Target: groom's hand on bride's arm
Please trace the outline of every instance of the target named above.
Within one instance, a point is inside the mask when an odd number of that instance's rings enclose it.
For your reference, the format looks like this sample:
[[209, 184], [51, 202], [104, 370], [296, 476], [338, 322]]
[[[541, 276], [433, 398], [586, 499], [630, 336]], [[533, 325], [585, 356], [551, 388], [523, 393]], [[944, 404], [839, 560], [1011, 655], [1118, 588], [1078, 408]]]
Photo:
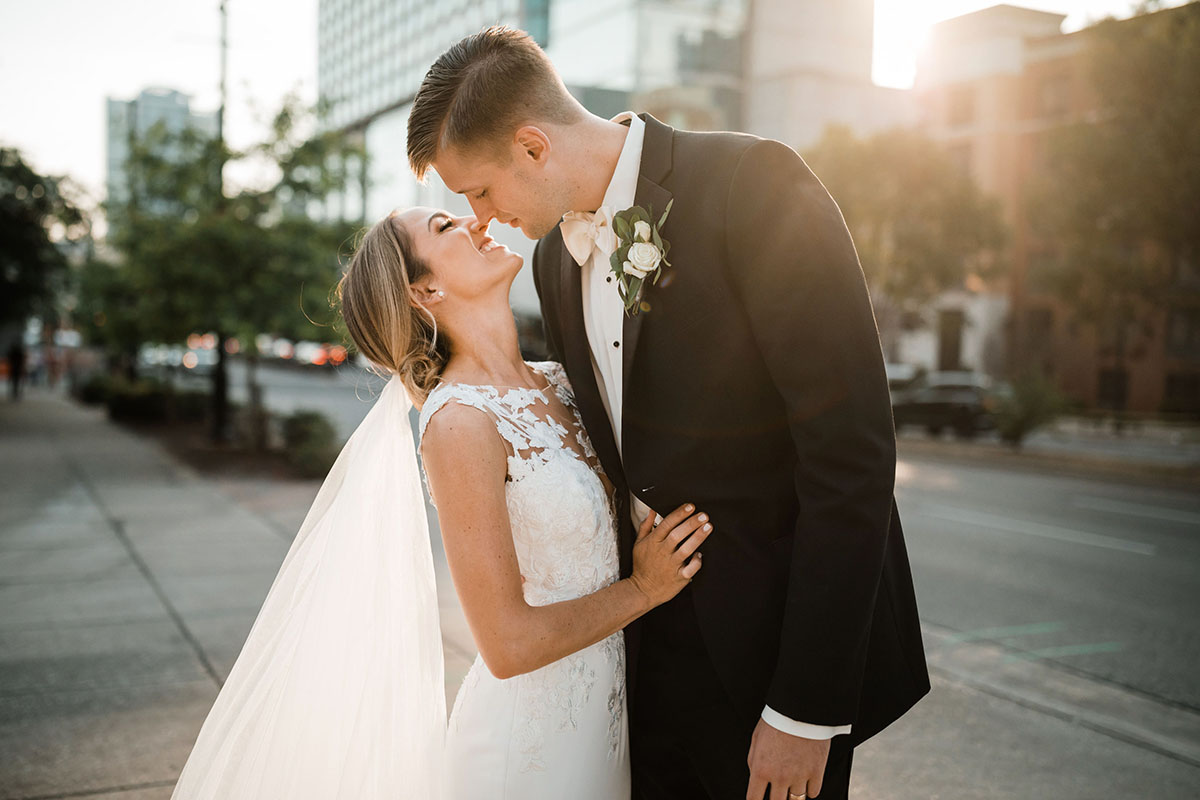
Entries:
[[819, 795], [830, 747], [830, 739], [816, 740], [793, 736], [778, 730], [760, 719], [752, 737], [748, 758], [750, 778], [747, 790], [747, 800], [763, 800], [770, 788], [769, 800], [789, 800], [789, 794], [814, 798]]

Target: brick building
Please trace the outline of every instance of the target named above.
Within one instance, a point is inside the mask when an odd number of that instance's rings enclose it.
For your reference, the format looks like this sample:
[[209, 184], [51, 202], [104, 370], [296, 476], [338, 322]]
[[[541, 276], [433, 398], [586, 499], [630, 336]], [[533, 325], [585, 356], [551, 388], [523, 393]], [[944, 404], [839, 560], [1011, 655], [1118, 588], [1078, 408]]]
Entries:
[[1088, 407], [1122, 409], [1143, 413], [1166, 411], [1200, 412], [1200, 270], [1179, 277], [1170, 307], [1153, 310], [1147, 329], [1105, 330], [1076, 321], [1068, 308], [1048, 290], [1043, 277], [1052, 257], [1052, 242], [1039, 241], [1030, 226], [1029, 189], [1049, 155], [1049, 138], [1064, 125], [1094, 119], [1099, 112], [1088, 74], [1087, 50], [1089, 30], [1061, 34], [1064, 16], [1004, 4], [941, 22], [933, 29], [928, 49], [919, 66], [915, 89], [922, 129], [943, 143], [985, 190], [999, 198], [1012, 233], [1008, 255], [1010, 270], [1005, 286], [1010, 308], [1005, 332], [1006, 363], [1011, 374], [1033, 366], [1052, 376], [1064, 393]]

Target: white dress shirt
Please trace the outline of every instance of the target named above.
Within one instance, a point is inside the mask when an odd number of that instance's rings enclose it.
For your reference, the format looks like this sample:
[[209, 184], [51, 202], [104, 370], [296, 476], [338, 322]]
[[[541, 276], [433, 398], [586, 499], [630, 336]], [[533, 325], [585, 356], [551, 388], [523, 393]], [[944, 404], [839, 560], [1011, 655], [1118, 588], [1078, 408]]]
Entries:
[[[581, 266], [582, 298], [585, 327], [597, 385], [615, 437], [618, 452], [622, 453], [623, 329], [625, 310], [609, 262], [611, 253], [594, 246], [591, 257]], [[634, 206], [643, 147], [645, 124], [637, 115], [627, 111], [617, 115], [611, 121], [620, 123], [629, 122], [629, 131], [602, 203], [614, 214]], [[836, 735], [850, 732], [850, 725], [834, 727], [808, 724], [791, 719], [765, 706], [761, 717], [766, 723], [785, 733], [810, 739], [829, 739]], [[635, 530], [652, 510], [631, 493], [631, 513]]]

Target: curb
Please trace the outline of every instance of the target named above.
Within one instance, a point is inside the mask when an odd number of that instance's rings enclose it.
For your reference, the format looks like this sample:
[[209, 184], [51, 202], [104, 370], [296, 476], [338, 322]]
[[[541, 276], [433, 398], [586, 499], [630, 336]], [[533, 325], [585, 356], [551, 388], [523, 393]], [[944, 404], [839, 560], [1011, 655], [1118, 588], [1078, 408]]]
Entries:
[[897, 457], [926, 457], [978, 466], [1020, 470], [1095, 479], [1105, 479], [1163, 488], [1200, 489], [1200, 465], [1186, 465], [1178, 466], [1136, 461], [1119, 460], [1102, 457], [1031, 452], [1011, 449], [1004, 445], [988, 443], [964, 443], [948, 441], [934, 441], [900, 438], [897, 442]]

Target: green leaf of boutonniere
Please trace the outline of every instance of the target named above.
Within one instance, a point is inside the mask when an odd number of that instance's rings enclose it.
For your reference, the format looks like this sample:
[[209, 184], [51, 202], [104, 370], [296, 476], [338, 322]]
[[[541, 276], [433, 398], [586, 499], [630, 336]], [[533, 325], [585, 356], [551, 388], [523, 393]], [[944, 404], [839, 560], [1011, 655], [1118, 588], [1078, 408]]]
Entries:
[[613, 226], [618, 238], [618, 246], [610, 259], [610, 268], [618, 279], [618, 289], [627, 314], [633, 316], [644, 310], [648, 310], [650, 306], [641, 300], [646, 284], [656, 285], [660, 279], [664, 266], [671, 266], [666, 257], [671, 244], [662, 237], [660, 229], [665, 223], [673, 205], [672, 198], [656, 224], [653, 208], [649, 209], [636, 205], [614, 215]]
[[617, 216], [614, 220], [614, 227], [620, 240], [628, 239], [632, 241], [633, 235], [629, 222], [623, 216]]
[[660, 228], [664, 225], [671, 210], [673, 206], [674, 198], [672, 198], [668, 203], [658, 223], [657, 227]]

